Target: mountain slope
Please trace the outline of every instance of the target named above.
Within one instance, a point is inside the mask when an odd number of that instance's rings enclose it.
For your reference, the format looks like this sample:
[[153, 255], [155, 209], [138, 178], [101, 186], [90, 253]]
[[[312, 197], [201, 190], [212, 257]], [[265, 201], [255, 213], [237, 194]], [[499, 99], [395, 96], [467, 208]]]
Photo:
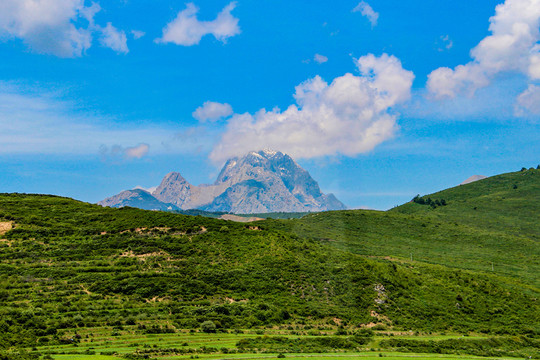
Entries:
[[146, 191], [141, 189], [135, 189], [123, 191], [117, 195], [106, 199], [100, 202], [99, 205], [111, 207], [123, 207], [128, 206], [148, 210], [161, 210], [165, 211], [176, 210], [180, 208], [172, 204], [160, 201]]
[[60, 341], [57, 335], [87, 327], [109, 329], [112, 324], [136, 332], [156, 324], [172, 329], [198, 328], [203, 321], [211, 320], [222, 329], [270, 326], [281, 324], [331, 324], [330, 320], [355, 326], [372, 323], [395, 330], [453, 331], [521, 334], [539, 332], [537, 295], [520, 282], [491, 275], [415, 262], [371, 259], [307, 238], [300, 238], [285, 232], [266, 229], [262, 226], [245, 225], [214, 219], [140, 210], [131, 208], [111, 209], [57, 197], [14, 194], [0, 195], [0, 221], [12, 223], [14, 228], [3, 235], [0, 256], [0, 311], [2, 331], [0, 338], [2, 344], [44, 344]]
[[540, 241], [540, 223], [537, 218], [540, 213], [540, 170], [533, 169], [498, 175], [424, 196], [424, 200], [429, 197], [433, 200], [445, 199], [447, 205], [434, 208], [428, 205], [422, 205], [412, 202], [402, 205], [390, 211], [405, 214], [420, 214], [427, 215], [435, 219], [443, 218], [449, 221], [455, 220], [472, 227], [493, 231], [501, 231], [519, 236], [525, 235], [537, 242]]
[[[345, 209], [344, 205], [332, 194], [325, 195], [321, 191], [316, 181], [289, 156], [280, 152], [267, 150], [251, 152], [242, 157], [235, 157], [227, 161], [214, 184], [195, 186], [186, 181], [180, 173], [172, 172], [166, 175], [159, 186], [152, 194], [156, 200], [152, 202], [153, 206], [156, 201], [171, 204], [181, 209], [199, 209], [207, 211], [242, 213], [295, 212], [309, 212]], [[116, 202], [118, 196], [99, 201], [99, 205], [118, 207], [122, 202]], [[149, 208], [149, 204], [140, 208]]]
[[411, 202], [386, 212], [359, 210], [312, 214], [298, 220], [280, 221], [266, 221], [262, 227], [294, 233], [299, 236], [318, 240], [335, 247], [362, 255], [398, 258], [432, 263], [513, 277], [531, 285], [537, 292], [540, 287], [540, 223], [537, 218], [540, 213], [540, 169], [500, 175], [422, 197], [426, 201], [429, 197], [432, 202], [445, 200], [446, 206], [428, 205]]

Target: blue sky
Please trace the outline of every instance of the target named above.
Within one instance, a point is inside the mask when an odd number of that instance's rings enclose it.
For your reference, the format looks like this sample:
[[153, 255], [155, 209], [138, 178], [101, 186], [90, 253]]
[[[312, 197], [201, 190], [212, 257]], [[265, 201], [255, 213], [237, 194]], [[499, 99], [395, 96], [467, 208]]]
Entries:
[[424, 2], [414, 1], [341, 1], [329, 4], [306, 1], [165, 1], [3, 0], [0, 7], [0, 192], [52, 193], [94, 203], [128, 188], [156, 186], [169, 171], [179, 171], [193, 184], [213, 182], [225, 158], [266, 147], [287, 152], [312, 174], [325, 192], [332, 192], [350, 208], [386, 209], [409, 200], [418, 193], [425, 194], [456, 185], [473, 174], [494, 175], [540, 164], [540, 0]]

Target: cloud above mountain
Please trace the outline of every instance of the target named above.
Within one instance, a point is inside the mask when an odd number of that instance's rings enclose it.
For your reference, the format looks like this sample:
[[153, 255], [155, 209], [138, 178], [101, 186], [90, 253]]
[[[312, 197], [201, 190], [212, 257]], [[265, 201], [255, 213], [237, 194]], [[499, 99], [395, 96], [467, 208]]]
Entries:
[[329, 84], [317, 76], [302, 83], [296, 87], [294, 97], [296, 102], [283, 111], [276, 109], [269, 111], [262, 109], [254, 114], [235, 114], [229, 121], [219, 143], [214, 148], [209, 157], [214, 161], [220, 162], [230, 157], [248, 152], [254, 149], [271, 148], [278, 149], [296, 158], [308, 158], [341, 153], [347, 155], [354, 155], [370, 151], [380, 143], [393, 137], [397, 127], [396, 123], [397, 115], [391, 111], [393, 107], [408, 100], [410, 96], [414, 74], [410, 71], [403, 69], [400, 60], [393, 56], [385, 54], [378, 57], [370, 54], [355, 60], [360, 76], [348, 73], [335, 79]]
[[233, 110], [230, 104], [225, 103], [221, 103], [209, 101], [206, 101], [203, 105], [197, 108], [192, 114], [194, 118], [202, 122], [209, 121], [216, 121], [224, 117], [227, 117], [233, 114]]

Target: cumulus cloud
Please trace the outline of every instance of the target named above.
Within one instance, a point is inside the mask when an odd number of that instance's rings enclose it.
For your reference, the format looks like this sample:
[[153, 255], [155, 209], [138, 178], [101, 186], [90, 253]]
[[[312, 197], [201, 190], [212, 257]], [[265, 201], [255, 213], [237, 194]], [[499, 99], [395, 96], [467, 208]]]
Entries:
[[85, 8], [84, 3], [79, 0], [2, 0], [0, 4], [0, 32], [7, 36], [22, 39], [30, 49], [36, 52], [56, 55], [62, 57], [69, 57], [80, 56], [91, 44], [91, 34], [89, 30], [77, 27], [71, 22], [84, 17], [83, 12]]
[[[94, 32], [101, 31], [100, 27], [94, 25], [94, 15], [101, 10], [97, 2], [87, 7], [84, 0], [1, 0], [0, 5], [0, 35], [5, 39], [15, 38], [20, 39], [34, 52], [44, 54], [49, 54], [61, 57], [79, 57], [85, 54], [85, 51], [91, 47]], [[105, 46], [111, 47], [112, 42], [110, 34], [105, 36]], [[112, 30], [108, 25], [105, 29]]]
[[233, 111], [232, 106], [226, 103], [221, 103], [209, 101], [206, 101], [203, 105], [197, 108], [192, 114], [194, 118], [202, 122], [209, 121], [216, 121], [222, 118], [232, 115]]
[[428, 75], [427, 89], [437, 98], [451, 98], [462, 93], [472, 95], [477, 89], [487, 86], [496, 75], [502, 72], [514, 72], [523, 73], [533, 80], [540, 80], [540, 46], [538, 42], [540, 38], [539, 28], [540, 24], [540, 0], [506, 0], [503, 4], [497, 5], [495, 15], [490, 18], [490, 35], [481, 40], [479, 44], [471, 50], [471, 62], [458, 66], [453, 69], [446, 67], [438, 68]]
[[373, 27], [377, 25], [377, 22], [379, 17], [379, 13], [375, 12], [371, 6], [367, 3], [365, 1], [361, 1], [352, 11], [355, 12], [359, 12], [369, 20], [372, 26]]
[[328, 57], [319, 54], [315, 54], [314, 59], [314, 61], [320, 64], [324, 63], [328, 61]]
[[329, 85], [319, 75], [296, 86], [294, 97], [297, 103], [290, 105], [284, 112], [277, 109], [270, 111], [263, 109], [254, 114], [235, 114], [229, 121], [221, 139], [210, 154], [210, 158], [216, 162], [257, 149], [268, 148], [278, 149], [298, 158], [309, 158], [340, 153], [347, 155], [353, 155], [369, 151], [382, 142], [392, 137], [395, 132], [397, 115], [391, 112], [392, 107], [409, 99], [414, 74], [402, 68], [401, 62], [396, 57], [385, 54], [379, 57], [370, 54], [355, 61], [361, 76], [348, 73], [334, 79]]
[[120, 31], [116, 28], [109, 22], [105, 27], [101, 29], [102, 35], [100, 41], [103, 46], [110, 48], [115, 51], [119, 53], [128, 53], [129, 51], [127, 44], [127, 39], [126, 35], [124, 31]]
[[518, 96], [516, 104], [515, 114], [518, 116], [526, 116], [532, 114], [536, 115], [540, 114], [540, 86], [533, 85], [531, 84], [527, 89]]
[[156, 42], [167, 43], [173, 43], [177, 45], [190, 46], [198, 44], [203, 36], [211, 34], [218, 40], [224, 42], [230, 37], [240, 34], [240, 29], [238, 25], [239, 19], [234, 17], [231, 12], [236, 6], [236, 2], [232, 2], [225, 6], [213, 21], [201, 21], [197, 19], [197, 14], [200, 9], [192, 3], [188, 3], [185, 9], [179, 12], [176, 18], [164, 27], [162, 37], [156, 40]]

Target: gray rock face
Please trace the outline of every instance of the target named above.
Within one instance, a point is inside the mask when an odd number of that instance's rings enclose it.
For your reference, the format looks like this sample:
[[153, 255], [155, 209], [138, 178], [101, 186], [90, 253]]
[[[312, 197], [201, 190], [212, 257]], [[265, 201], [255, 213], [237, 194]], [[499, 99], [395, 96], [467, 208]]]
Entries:
[[208, 211], [230, 211], [238, 213], [289, 212], [320, 211], [345, 209], [344, 205], [332, 195], [327, 196], [322, 193], [316, 181], [289, 156], [280, 152], [268, 150], [251, 152], [241, 158], [232, 158], [227, 161], [213, 186], [227, 185], [227, 189], [211, 203], [203, 207]]
[[180, 173], [175, 172], [171, 172], [164, 177], [161, 183], [152, 194], [157, 199], [163, 202], [175, 204], [178, 208], [183, 208], [184, 204], [189, 203], [192, 195], [191, 188], [192, 186], [182, 177]]
[[178, 210], [179, 208], [172, 204], [160, 201], [146, 191], [141, 189], [135, 189], [133, 190], [126, 190], [114, 196], [98, 202], [99, 205], [113, 207], [123, 207], [127, 206], [149, 210]]
[[[171, 204], [181, 209], [200, 209], [208, 211], [223, 211], [237, 213], [294, 212], [335, 210], [345, 209], [344, 205], [332, 194], [325, 195], [321, 191], [316, 181], [289, 156], [277, 151], [264, 150], [256, 152], [251, 152], [243, 157], [229, 159], [224, 166], [214, 184], [195, 186], [190, 184], [178, 173], [173, 172], [166, 175], [155, 191], [151, 194], [158, 201]], [[116, 197], [106, 199], [100, 203], [109, 206], [116, 206]]]

